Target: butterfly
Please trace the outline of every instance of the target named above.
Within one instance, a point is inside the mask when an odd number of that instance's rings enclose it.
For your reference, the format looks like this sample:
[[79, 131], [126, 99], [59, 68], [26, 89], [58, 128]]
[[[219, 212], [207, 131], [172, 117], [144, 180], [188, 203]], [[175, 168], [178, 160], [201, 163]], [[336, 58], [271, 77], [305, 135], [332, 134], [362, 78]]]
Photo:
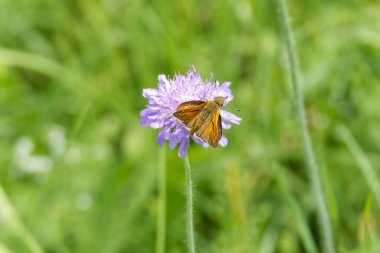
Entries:
[[220, 114], [220, 109], [223, 105], [227, 97], [223, 97], [217, 96], [213, 100], [203, 101], [188, 101], [180, 104], [177, 108], [177, 111], [173, 115], [183, 123], [189, 131], [192, 136], [194, 135], [203, 141], [209, 144], [216, 149], [218, 143], [222, 136], [222, 122]]

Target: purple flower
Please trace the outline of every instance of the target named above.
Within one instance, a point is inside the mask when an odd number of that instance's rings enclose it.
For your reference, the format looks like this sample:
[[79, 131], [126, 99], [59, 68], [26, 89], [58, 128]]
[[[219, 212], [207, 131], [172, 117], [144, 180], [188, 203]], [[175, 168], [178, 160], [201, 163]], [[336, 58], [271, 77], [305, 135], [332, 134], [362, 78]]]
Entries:
[[[185, 127], [173, 114], [181, 103], [194, 100], [202, 100], [200, 101], [212, 100], [217, 96], [227, 97], [224, 106], [233, 99], [233, 95], [229, 87], [231, 83], [227, 81], [220, 85], [217, 81], [207, 81], [203, 80], [193, 66], [191, 66], [186, 76], [176, 74], [173, 80], [169, 80], [162, 74], [158, 76], [158, 89], [143, 89], [143, 96], [147, 98], [149, 103], [145, 109], [140, 112], [142, 118], [140, 122], [143, 127], [149, 125], [153, 128], [162, 128], [157, 137], [157, 143], [161, 146], [164, 144], [165, 140], [169, 140], [169, 148], [174, 149], [179, 143], [180, 145], [178, 152], [179, 156], [183, 157], [187, 150], [190, 142], [190, 136], [197, 143], [205, 147], [210, 146], [198, 138], [190, 135], [189, 131]], [[231, 123], [239, 124], [242, 119], [227, 111], [220, 109], [220, 113], [222, 120], [222, 128], [227, 129], [231, 128]], [[219, 143], [223, 147], [227, 145], [228, 141], [226, 137], [222, 136]]]

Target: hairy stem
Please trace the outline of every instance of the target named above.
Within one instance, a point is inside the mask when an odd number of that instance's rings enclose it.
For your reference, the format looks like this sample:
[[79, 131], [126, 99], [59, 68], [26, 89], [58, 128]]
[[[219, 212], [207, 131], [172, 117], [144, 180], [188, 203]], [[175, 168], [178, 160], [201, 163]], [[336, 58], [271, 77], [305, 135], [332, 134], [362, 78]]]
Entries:
[[193, 199], [192, 186], [191, 173], [191, 169], [187, 153], [184, 158], [184, 161], [186, 173], [186, 198], [187, 206], [186, 204], [187, 213], [186, 217], [187, 229], [187, 240], [189, 253], [195, 253], [194, 229], [193, 226]]
[[323, 244], [325, 252], [329, 253], [333, 253], [335, 252], [331, 226], [321, 184], [320, 173], [315, 157], [309, 133], [307, 126], [303, 95], [300, 88], [300, 80], [298, 66], [298, 57], [296, 52], [294, 39], [290, 24], [287, 8], [284, 0], [275, 0], [278, 10], [278, 16], [285, 36], [286, 52], [289, 63], [289, 67], [298, 117], [299, 125], [300, 126], [302, 139], [305, 151], [305, 157], [308, 167], [309, 180], [311, 181], [311, 185], [317, 205], [321, 238], [323, 238]]

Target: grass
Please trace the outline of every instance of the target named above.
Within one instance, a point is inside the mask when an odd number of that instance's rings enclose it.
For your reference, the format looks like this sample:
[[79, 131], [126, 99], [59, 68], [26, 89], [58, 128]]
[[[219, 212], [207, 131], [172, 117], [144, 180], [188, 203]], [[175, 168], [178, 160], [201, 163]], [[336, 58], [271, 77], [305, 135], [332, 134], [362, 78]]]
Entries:
[[323, 250], [328, 253], [335, 253], [335, 246], [329, 214], [327, 210], [324, 193], [322, 189], [322, 183], [320, 177], [320, 170], [316, 160], [310, 135], [306, 117], [303, 92], [300, 90], [302, 89], [299, 70], [299, 61], [294, 38], [293, 32], [291, 27], [289, 14], [287, 8], [286, 2], [283, 0], [278, 0], [276, 2], [279, 14], [278, 16], [283, 30], [287, 57], [289, 64], [289, 76], [290, 74], [293, 90], [293, 98], [297, 113], [298, 122], [299, 122], [300, 133], [303, 145], [305, 160], [308, 167], [308, 174], [311, 185], [311, 189], [316, 203], [320, 233], [320, 237], [322, 238]]
[[[303, 149], [297, 126], [296, 111], [289, 99], [292, 95], [292, 88], [284, 69], [286, 65], [281, 31], [276, 18], [276, 9], [273, 1], [118, 1], [51, 1], [41, 0], [17, 1], [1, 0], [0, 5], [0, 135], [0, 182], [9, 205], [0, 204], [0, 252], [38, 252], [28, 242], [45, 252], [154, 252], [163, 239], [166, 253], [186, 252], [185, 171], [176, 151], [166, 150], [166, 180], [163, 185], [158, 162], [160, 151], [155, 141], [157, 130], [140, 127], [139, 111], [147, 104], [141, 94], [143, 88], [155, 88], [159, 73], [171, 75], [179, 71], [183, 74], [192, 63], [205, 78], [212, 72], [218, 81], [231, 81], [235, 98], [227, 110], [240, 109], [239, 116], [243, 118], [242, 124], [225, 131], [229, 143], [226, 148], [208, 149], [192, 144], [189, 149], [194, 187], [194, 223], [197, 252], [321, 252], [322, 246], [317, 219], [317, 210], [303, 160]], [[369, 0], [319, 2], [310, 0], [301, 2], [287, 1], [299, 56], [308, 124], [321, 174], [337, 252], [376, 252], [379, 247], [378, 192], [380, 135], [378, 130], [380, 119], [380, 47], [379, 5]], [[156, 220], [163, 212], [162, 187], [166, 188], [166, 219], [163, 224]], [[21, 229], [14, 230], [6, 210], [19, 220]], [[56, 134], [56, 128], [65, 141], [48, 137]]]

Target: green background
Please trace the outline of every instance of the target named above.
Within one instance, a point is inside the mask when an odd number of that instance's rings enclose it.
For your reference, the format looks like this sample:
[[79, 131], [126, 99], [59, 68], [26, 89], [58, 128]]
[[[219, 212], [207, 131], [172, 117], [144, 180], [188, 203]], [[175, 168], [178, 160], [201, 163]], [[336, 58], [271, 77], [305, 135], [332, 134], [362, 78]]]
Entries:
[[[158, 184], [163, 182], [160, 158], [165, 154], [155, 141], [158, 130], [140, 126], [140, 112], [148, 101], [142, 97], [142, 88], [157, 88], [157, 74], [185, 73], [192, 63], [205, 79], [212, 73], [219, 82], [231, 81], [235, 99], [225, 108], [243, 118], [243, 122], [224, 132], [229, 141], [227, 148], [206, 149], [192, 143], [188, 152], [193, 174], [195, 200], [194, 207], [197, 252], [217, 253], [265, 252], [321, 252], [321, 241], [314, 198], [307, 175], [284, 49], [284, 44], [274, 2], [266, 0], [249, 1], [245, 0], [171, 1], [106, 0], [96, 1], [0, 0], [0, 252], [52, 252], [115, 252], [136, 253], [155, 252], [158, 207], [163, 199], [158, 193]], [[288, 4], [296, 39], [305, 101], [311, 135], [323, 181], [323, 187], [338, 252], [380, 252], [380, 192], [379, 188], [380, 142], [380, 3], [370, 0], [342, 1], [290, 0]], [[176, 151], [166, 146], [166, 253], [186, 252], [185, 207], [185, 169]]]

